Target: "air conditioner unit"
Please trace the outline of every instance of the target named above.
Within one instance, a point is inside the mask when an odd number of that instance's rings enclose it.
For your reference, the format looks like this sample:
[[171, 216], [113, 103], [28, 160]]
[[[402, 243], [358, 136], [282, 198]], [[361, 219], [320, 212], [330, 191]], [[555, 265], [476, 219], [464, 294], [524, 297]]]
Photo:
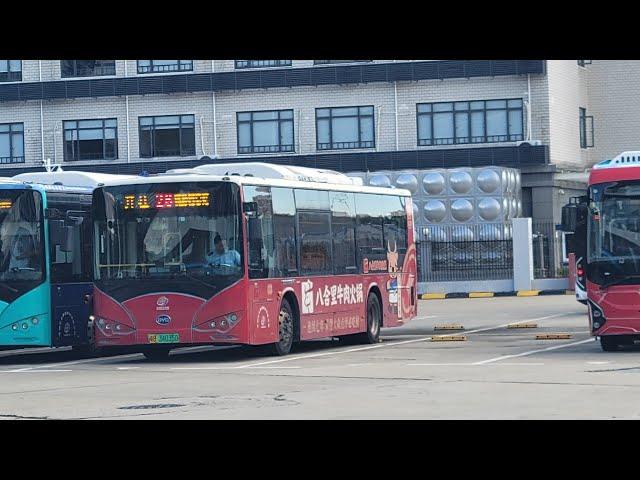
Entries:
[[542, 145], [542, 141], [538, 140], [530, 140], [528, 141], [522, 141], [516, 142], [516, 145], [519, 146], [540, 146]]

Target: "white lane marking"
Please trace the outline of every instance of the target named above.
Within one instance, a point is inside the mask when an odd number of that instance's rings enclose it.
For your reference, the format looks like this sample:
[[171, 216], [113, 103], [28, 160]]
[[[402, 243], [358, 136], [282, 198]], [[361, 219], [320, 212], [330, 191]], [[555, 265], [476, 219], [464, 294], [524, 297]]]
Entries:
[[602, 365], [612, 363], [608, 361], [589, 361], [585, 363], [587, 364], [594, 365]]
[[0, 371], [0, 373], [45, 373], [66, 372], [70, 372], [73, 370], [67, 369], [63, 369], [33, 370], [17, 369], [19, 370], [14, 370]]
[[143, 354], [139, 353], [133, 353], [135, 354], [130, 354], [111, 357], [100, 357], [89, 359], [65, 362], [55, 364], [45, 365], [41, 365], [33, 367], [29, 367], [21, 369], [15, 371], [30, 371], [38, 369], [44, 368], [48, 369], [52, 367], [64, 366], [81, 364], [90, 363], [111, 358], [119, 359], [137, 357]]
[[135, 366], [133, 367], [117, 367], [117, 370], [130, 370], [142, 368], [140, 367]]
[[526, 362], [518, 363], [508, 363], [493, 363], [489, 364], [469, 363], [418, 363], [408, 364], [405, 366], [541, 366], [545, 363], [524, 363]]
[[486, 364], [500, 361], [504, 359], [521, 357], [531, 355], [538, 353], [560, 349], [569, 347], [590, 342], [594, 342], [594, 338], [589, 338], [584, 340], [565, 344], [558, 345], [541, 349], [534, 350], [517, 354], [501, 356], [490, 359], [484, 360], [479, 362], [475, 362], [475, 365], [482, 365]]
[[[251, 368], [251, 367], [298, 360], [343, 354], [369, 350], [374, 349], [421, 342], [431, 339], [432, 336], [418, 338], [417, 339], [379, 344], [363, 347], [337, 351], [333, 351], [307, 355], [302, 355], [263, 362], [256, 363], [238, 366], [231, 368], [238, 369]], [[511, 322], [495, 326], [465, 331], [464, 333], [468, 334], [494, 330], [505, 327], [511, 324], [516, 323], [516, 324], [542, 320], [562, 316], [573, 315], [570, 313], [561, 313], [525, 320], [518, 322]]]

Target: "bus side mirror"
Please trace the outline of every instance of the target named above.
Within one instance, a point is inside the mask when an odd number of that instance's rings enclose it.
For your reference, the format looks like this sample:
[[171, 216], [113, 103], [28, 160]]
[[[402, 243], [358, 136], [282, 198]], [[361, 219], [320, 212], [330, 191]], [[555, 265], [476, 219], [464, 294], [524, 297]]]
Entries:
[[258, 210], [258, 206], [257, 202], [252, 201], [254, 202], [243, 202], [243, 212], [248, 215], [248, 216], [257, 214]]
[[69, 252], [73, 250], [74, 236], [74, 227], [65, 225], [63, 220], [50, 220], [50, 242], [54, 245], [60, 246], [60, 250], [64, 252]]

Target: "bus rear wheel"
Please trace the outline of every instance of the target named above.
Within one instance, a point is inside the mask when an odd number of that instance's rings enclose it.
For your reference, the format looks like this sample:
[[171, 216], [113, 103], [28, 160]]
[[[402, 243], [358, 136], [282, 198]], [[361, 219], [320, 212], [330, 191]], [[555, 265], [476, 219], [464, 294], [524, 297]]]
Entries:
[[153, 348], [148, 348], [142, 351], [147, 360], [160, 362], [165, 361], [168, 359], [171, 348], [163, 347], [157, 347]]
[[611, 336], [601, 336], [600, 339], [601, 347], [603, 351], [608, 352], [617, 351], [619, 348], [619, 342], [615, 337]]
[[362, 333], [340, 337], [341, 340], [347, 344], [371, 344], [378, 343], [382, 321], [382, 308], [379, 299], [375, 293], [371, 292], [368, 297], [366, 313], [367, 323], [367, 330]]
[[296, 318], [292, 309], [288, 301], [286, 299], [282, 301], [278, 319], [278, 342], [269, 345], [269, 353], [278, 356], [283, 356], [290, 353], [295, 337]]

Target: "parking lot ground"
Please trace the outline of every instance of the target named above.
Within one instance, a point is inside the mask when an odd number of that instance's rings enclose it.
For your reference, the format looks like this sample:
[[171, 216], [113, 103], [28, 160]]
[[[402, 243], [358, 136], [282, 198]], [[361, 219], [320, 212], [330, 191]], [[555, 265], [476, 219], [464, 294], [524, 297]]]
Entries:
[[[506, 297], [420, 301], [418, 317], [403, 327], [384, 330], [379, 344], [349, 346], [328, 339], [300, 344], [289, 357], [268, 357], [251, 347], [198, 347], [175, 350], [166, 362], [150, 362], [137, 353], [90, 359], [74, 359], [70, 352], [41, 350], [0, 353], [0, 418], [165, 419], [489, 419], [639, 418], [640, 414], [640, 347], [606, 354], [587, 331], [586, 307], [576, 302], [572, 296]], [[435, 324], [462, 324], [467, 341], [453, 342], [432, 342], [434, 330]], [[539, 333], [569, 333], [572, 338], [556, 340], [536, 340]], [[538, 324], [537, 328], [513, 329], [506, 326], [514, 322]]]

